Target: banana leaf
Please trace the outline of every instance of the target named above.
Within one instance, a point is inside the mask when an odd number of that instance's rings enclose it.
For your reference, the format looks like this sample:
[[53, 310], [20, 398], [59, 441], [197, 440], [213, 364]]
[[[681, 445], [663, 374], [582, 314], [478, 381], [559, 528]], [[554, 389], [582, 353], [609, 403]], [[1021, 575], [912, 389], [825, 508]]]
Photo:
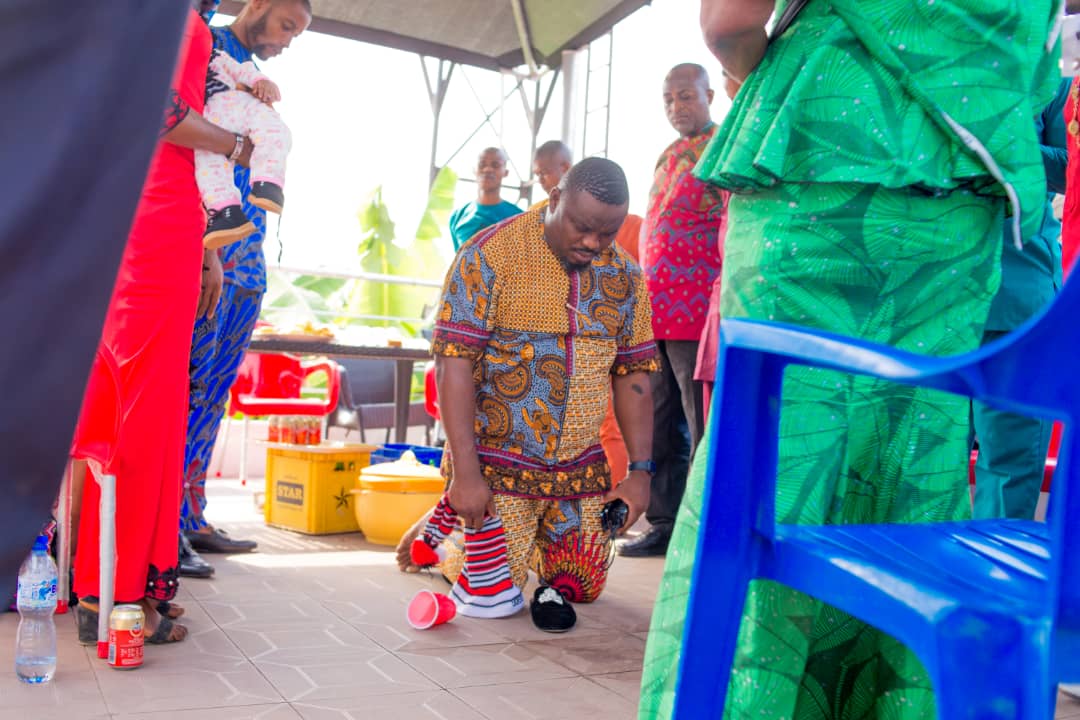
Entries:
[[[362, 269], [367, 272], [439, 281], [443, 279], [449, 260], [441, 251], [450, 245], [442, 236], [452, 210], [457, 176], [450, 168], [442, 168], [432, 186], [425, 211], [412, 240], [406, 246], [395, 242], [395, 226], [383, 201], [381, 187], [375, 189], [358, 215], [361, 231], [361, 241], [358, 248]], [[424, 313], [434, 307], [438, 296], [438, 289], [358, 280], [349, 282], [346, 306], [348, 313], [416, 319], [397, 323], [390, 321], [370, 321], [366, 324], [381, 326], [398, 324], [409, 334], [418, 334]]]

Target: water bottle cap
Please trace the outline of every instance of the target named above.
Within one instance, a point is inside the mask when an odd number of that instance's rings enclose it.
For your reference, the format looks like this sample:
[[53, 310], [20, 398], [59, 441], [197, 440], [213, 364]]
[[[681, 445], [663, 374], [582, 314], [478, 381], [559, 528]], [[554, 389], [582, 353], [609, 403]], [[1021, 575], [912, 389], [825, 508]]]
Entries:
[[43, 534], [38, 536], [34, 543], [33, 550], [34, 551], [48, 552], [49, 540], [48, 536]]

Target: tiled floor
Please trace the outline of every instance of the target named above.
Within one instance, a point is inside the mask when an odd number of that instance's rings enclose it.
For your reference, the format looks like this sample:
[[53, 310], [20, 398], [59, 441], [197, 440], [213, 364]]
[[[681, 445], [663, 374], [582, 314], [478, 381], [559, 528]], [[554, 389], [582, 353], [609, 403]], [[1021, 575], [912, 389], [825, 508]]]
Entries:
[[208, 556], [218, 571], [212, 581], [185, 580], [178, 600], [187, 610], [188, 640], [176, 645], [147, 647], [144, 667], [134, 671], [115, 671], [76, 643], [73, 617], [57, 616], [59, 666], [53, 683], [36, 688], [20, 684], [10, 670], [17, 614], [0, 614], [0, 720], [164, 719], [215, 720], [310, 718], [402, 719], [527, 718], [579, 716], [625, 720], [634, 717], [649, 607], [662, 568], [658, 559], [616, 562], [610, 587], [616, 590], [593, 606], [579, 609], [579, 626], [567, 635], [554, 636], [535, 630], [526, 612], [505, 620], [483, 621], [458, 616], [448, 625], [426, 632], [412, 630], [405, 621], [404, 606], [419, 588], [446, 591], [445, 580], [428, 575], [402, 575], [395, 568], [391, 549], [365, 543], [360, 535], [309, 537], [264, 527], [255, 513], [250, 493], [259, 480], [242, 489], [236, 480], [211, 482], [211, 516], [238, 536], [257, 538], [261, 551], [247, 556]]
[[[178, 600], [186, 607], [190, 638], [174, 646], [146, 648], [145, 666], [135, 671], [115, 671], [76, 643], [73, 617], [58, 616], [58, 671], [53, 683], [36, 688], [20, 684], [10, 670], [17, 614], [0, 615], [0, 720], [168, 720], [335, 720], [343, 718], [380, 720], [561, 718], [634, 719], [650, 606], [662, 568], [660, 560], [621, 560], [614, 565], [608, 591], [595, 605], [578, 608], [580, 622], [573, 632], [557, 637], [535, 630], [526, 612], [505, 620], [483, 621], [460, 617], [434, 631], [412, 631], [403, 619], [406, 601], [420, 588], [447, 589], [444, 580], [426, 575], [402, 575], [394, 569], [391, 549], [366, 544], [359, 535], [307, 537], [263, 527], [253, 509], [251, 490], [232, 480], [211, 482], [212, 515], [236, 534], [260, 540], [260, 552], [244, 556], [209, 556], [218, 570], [213, 581], [185, 581]], [[1080, 718], [1080, 702], [1061, 696], [1057, 718]]]

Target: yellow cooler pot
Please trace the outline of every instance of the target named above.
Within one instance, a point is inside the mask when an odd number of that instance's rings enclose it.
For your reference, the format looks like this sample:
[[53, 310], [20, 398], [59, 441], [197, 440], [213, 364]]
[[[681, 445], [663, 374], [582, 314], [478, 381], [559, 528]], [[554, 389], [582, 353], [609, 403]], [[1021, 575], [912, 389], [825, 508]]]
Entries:
[[367, 466], [361, 470], [358, 482], [359, 488], [351, 492], [356, 496], [355, 509], [357, 524], [367, 540], [373, 543], [387, 545], [396, 545], [405, 531], [410, 527], [436, 504], [444, 492], [445, 482], [437, 468], [419, 463], [412, 452], [406, 451], [398, 461]]

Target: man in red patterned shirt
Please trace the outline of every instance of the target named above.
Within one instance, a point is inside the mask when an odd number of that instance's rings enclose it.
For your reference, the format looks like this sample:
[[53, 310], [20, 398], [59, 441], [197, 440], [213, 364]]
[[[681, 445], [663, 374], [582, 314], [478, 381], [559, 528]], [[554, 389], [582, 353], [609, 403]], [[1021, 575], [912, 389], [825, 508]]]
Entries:
[[645, 514], [652, 526], [646, 533], [620, 546], [619, 553], [626, 556], [664, 555], [683, 493], [691, 457], [703, 430], [702, 387], [694, 378], [700, 336], [704, 325], [712, 286], [722, 267], [717, 240], [726, 209], [720, 189], [694, 178], [692, 171], [716, 129], [708, 110], [714, 96], [705, 69], [697, 64], [679, 64], [668, 73], [662, 88], [667, 119], [681, 136], [659, 156], [643, 230], [642, 262], [652, 307], [654, 331], [664, 370], [652, 376], [654, 415], [654, 457], [658, 469], [652, 481], [650, 506]]

